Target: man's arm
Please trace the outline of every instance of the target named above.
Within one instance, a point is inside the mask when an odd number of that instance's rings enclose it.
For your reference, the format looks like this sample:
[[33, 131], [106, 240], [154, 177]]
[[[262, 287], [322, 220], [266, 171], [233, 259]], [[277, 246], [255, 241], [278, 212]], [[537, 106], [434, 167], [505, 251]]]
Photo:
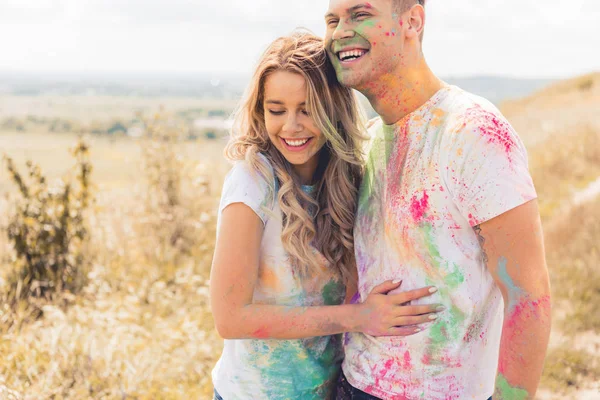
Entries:
[[513, 400], [530, 399], [534, 397], [541, 377], [550, 331], [551, 321], [550, 286], [544, 251], [543, 237], [538, 208], [537, 200], [532, 200], [479, 225], [474, 228], [482, 245], [487, 266], [501, 290], [504, 300], [505, 308], [497, 376], [493, 400]]

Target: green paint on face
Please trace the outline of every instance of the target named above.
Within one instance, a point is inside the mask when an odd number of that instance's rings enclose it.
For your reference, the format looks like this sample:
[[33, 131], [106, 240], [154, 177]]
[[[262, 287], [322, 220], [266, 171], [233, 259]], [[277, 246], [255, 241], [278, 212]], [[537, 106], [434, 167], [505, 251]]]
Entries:
[[376, 26], [377, 22], [376, 20], [370, 19], [364, 21], [358, 25], [357, 26], [355, 30], [358, 34], [363, 35], [365, 34], [365, 29], [368, 28], [373, 28]]
[[529, 398], [529, 393], [524, 389], [518, 387], [514, 387], [510, 385], [510, 384], [502, 374], [499, 374], [496, 381], [496, 385], [495, 392], [493, 396], [494, 400], [525, 400]]
[[342, 282], [335, 280], [331, 280], [324, 286], [322, 290], [322, 294], [323, 300], [325, 305], [338, 305], [342, 303], [344, 299], [345, 295], [345, 287]]

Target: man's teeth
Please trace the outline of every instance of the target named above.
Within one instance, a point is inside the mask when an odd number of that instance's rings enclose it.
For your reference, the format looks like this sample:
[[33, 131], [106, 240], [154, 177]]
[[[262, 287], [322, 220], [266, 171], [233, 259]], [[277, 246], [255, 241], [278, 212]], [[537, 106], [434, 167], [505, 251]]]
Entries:
[[349, 59], [355, 59], [360, 57], [366, 53], [366, 50], [352, 50], [350, 51], [343, 51], [339, 53], [339, 56], [340, 60], [345, 61]]
[[308, 139], [292, 140], [284, 139], [285, 142], [290, 146], [296, 147], [304, 145], [309, 139], [307, 138]]

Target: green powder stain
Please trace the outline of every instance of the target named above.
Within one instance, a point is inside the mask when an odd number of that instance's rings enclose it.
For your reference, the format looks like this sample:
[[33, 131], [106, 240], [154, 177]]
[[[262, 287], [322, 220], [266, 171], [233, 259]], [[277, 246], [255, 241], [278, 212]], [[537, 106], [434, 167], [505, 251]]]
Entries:
[[446, 316], [442, 316], [443, 319], [433, 325], [430, 331], [431, 344], [438, 350], [450, 341], [457, 341], [461, 336], [462, 331], [461, 327], [465, 319], [465, 316], [463, 312], [455, 306], [452, 306], [447, 312]]
[[363, 180], [361, 186], [359, 193], [360, 193], [358, 204], [361, 209], [366, 208], [368, 211], [369, 207], [368, 206], [370, 198], [374, 189], [374, 167], [371, 159], [369, 159]]
[[459, 266], [455, 264], [453, 264], [454, 267], [454, 271], [446, 276], [444, 280], [448, 287], [448, 288], [452, 289], [456, 289], [457, 288], [464, 282], [465, 278], [461, 271]]
[[271, 347], [267, 356], [269, 368], [262, 368], [262, 376], [263, 384], [267, 389], [267, 399], [290, 399], [299, 398], [313, 400], [326, 398], [333, 389], [334, 381], [337, 376], [340, 366], [336, 359], [338, 352], [335, 347], [340, 341], [332, 338], [327, 347], [320, 357], [313, 358], [303, 349], [299, 341], [282, 341]]
[[365, 28], [372, 28], [376, 26], [376, 21], [372, 19], [362, 22], [356, 29], [357, 33], [361, 34], [363, 33], [362, 29]]
[[510, 385], [510, 384], [502, 374], [499, 374], [496, 381], [496, 385], [495, 392], [493, 396], [494, 400], [525, 400], [529, 398], [529, 393], [524, 389], [518, 387], [514, 387]]
[[323, 300], [325, 305], [338, 305], [342, 303], [344, 299], [345, 295], [345, 287], [342, 282], [335, 280], [331, 280], [324, 286], [322, 290], [322, 294]]
[[[422, 223], [421, 226], [425, 236], [425, 244], [433, 262], [434, 266], [440, 270], [442, 265], [441, 266], [443, 260], [439, 251], [439, 250], [434, 241], [434, 234], [432, 225], [428, 223]], [[464, 282], [465, 278], [459, 265], [452, 263], [453, 271], [444, 277], [444, 281], [449, 289], [456, 289]]]
[[425, 244], [433, 262], [435, 267], [440, 268], [440, 263], [442, 259], [438, 248], [435, 243], [432, 224], [428, 223], [422, 223], [421, 226], [423, 232], [425, 236]]

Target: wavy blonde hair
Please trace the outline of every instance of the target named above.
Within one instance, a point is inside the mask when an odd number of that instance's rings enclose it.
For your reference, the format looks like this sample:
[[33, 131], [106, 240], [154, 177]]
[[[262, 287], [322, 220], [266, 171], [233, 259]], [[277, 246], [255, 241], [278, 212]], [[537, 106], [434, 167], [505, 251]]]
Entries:
[[[234, 124], [231, 138], [225, 150], [226, 157], [230, 160], [245, 160], [269, 182], [279, 181], [277, 197], [282, 213], [283, 225], [281, 239], [295, 269], [303, 275], [310, 268], [316, 268], [324, 262], [315, 252], [315, 248], [334, 266], [339, 267], [344, 278], [349, 280], [354, 263], [353, 227], [357, 205], [357, 194], [363, 170], [362, 142], [365, 138], [362, 133], [362, 115], [352, 91], [340, 84], [324, 49], [322, 39], [306, 31], [296, 31], [289, 35], [275, 40], [263, 54], [242, 102], [234, 115]], [[276, 71], [287, 71], [304, 77], [307, 89], [307, 109], [316, 125], [327, 140], [319, 154], [319, 165], [315, 174], [316, 184], [315, 197], [304, 192], [292, 166], [271, 142], [265, 126], [264, 89], [267, 78]], [[274, 172], [259, 159], [259, 153], [263, 154], [270, 162]]]

